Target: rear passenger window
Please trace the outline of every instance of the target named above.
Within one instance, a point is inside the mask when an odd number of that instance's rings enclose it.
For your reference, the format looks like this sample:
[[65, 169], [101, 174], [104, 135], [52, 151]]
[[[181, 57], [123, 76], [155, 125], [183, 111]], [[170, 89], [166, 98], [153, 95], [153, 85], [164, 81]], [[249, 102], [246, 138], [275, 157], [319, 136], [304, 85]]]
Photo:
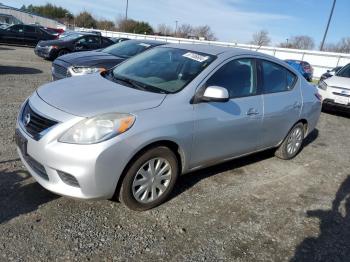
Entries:
[[271, 93], [281, 92], [286, 91], [293, 89], [296, 80], [296, 76], [294, 74], [284, 67], [274, 63], [266, 61], [261, 61], [262, 69], [262, 90], [264, 94]]
[[34, 33], [36, 31], [35, 28], [36, 27], [29, 26], [25, 26], [27, 25], [23, 26], [24, 32], [29, 33]]
[[218, 86], [226, 88], [228, 90], [230, 98], [234, 98], [255, 95], [257, 92], [255, 77], [255, 60], [249, 59], [239, 59], [228, 62], [224, 65], [213, 74], [207, 82], [205, 86]]

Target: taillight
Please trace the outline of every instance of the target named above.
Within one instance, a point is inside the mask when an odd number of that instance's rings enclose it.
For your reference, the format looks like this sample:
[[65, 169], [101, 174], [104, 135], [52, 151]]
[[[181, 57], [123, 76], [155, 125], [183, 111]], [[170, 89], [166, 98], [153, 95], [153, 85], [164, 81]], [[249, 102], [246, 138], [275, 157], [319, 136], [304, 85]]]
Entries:
[[308, 73], [312, 73], [313, 71], [313, 69], [310, 65], [306, 64], [302, 64], [303, 70]]
[[322, 101], [322, 97], [319, 93], [315, 93], [315, 97], [320, 101]]

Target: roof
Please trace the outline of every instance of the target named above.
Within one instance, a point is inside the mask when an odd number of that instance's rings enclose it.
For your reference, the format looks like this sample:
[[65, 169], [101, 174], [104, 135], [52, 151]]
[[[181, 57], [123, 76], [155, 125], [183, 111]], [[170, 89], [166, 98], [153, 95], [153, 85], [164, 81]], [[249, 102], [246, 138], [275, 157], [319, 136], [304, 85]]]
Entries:
[[204, 53], [212, 55], [218, 55], [224, 53], [230, 54], [233, 55], [245, 55], [249, 54], [262, 56], [264, 54], [253, 51], [251, 51], [246, 49], [242, 49], [233, 47], [227, 47], [215, 45], [203, 44], [169, 44], [166, 46], [171, 47], [185, 49], [191, 51]]
[[143, 43], [151, 45], [157, 45], [166, 44], [166, 42], [162, 41], [153, 40], [149, 40], [145, 39], [146, 40], [140, 39], [131, 39], [127, 41], [133, 41], [141, 43]]

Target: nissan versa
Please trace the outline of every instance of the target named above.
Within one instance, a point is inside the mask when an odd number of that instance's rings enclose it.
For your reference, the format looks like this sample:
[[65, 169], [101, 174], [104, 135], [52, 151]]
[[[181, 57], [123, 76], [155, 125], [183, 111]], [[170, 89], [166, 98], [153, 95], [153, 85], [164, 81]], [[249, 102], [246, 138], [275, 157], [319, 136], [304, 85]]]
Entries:
[[112, 69], [99, 74], [92, 74], [75, 78], [69, 78], [47, 84], [39, 88], [22, 105], [17, 121], [16, 140], [19, 155], [29, 171], [42, 186], [58, 194], [83, 199], [101, 199], [118, 198], [128, 207], [135, 210], [151, 209], [165, 201], [175, 186], [178, 175], [269, 148], [276, 148], [276, 156], [283, 159], [292, 159], [301, 149], [304, 138], [315, 128], [321, 109], [320, 97], [315, 87], [308, 84], [302, 75], [282, 61], [260, 53], [232, 48], [198, 45], [168, 45], [154, 48], [129, 59]]

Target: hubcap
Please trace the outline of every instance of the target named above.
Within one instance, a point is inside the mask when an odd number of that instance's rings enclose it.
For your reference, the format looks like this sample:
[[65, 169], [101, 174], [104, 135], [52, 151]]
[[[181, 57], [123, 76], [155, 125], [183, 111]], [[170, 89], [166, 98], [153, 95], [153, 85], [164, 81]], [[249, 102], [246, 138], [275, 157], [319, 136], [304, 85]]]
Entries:
[[171, 167], [169, 163], [166, 159], [162, 158], [153, 158], [145, 163], [138, 171], [134, 179], [132, 186], [132, 190], [134, 198], [139, 202], [144, 203], [148, 203], [156, 200], [165, 192], [169, 185], [171, 180], [172, 172]]
[[288, 139], [287, 146], [287, 151], [289, 155], [292, 155], [296, 153], [300, 148], [302, 143], [303, 138], [302, 136], [302, 132], [301, 128], [295, 128], [290, 135]]

